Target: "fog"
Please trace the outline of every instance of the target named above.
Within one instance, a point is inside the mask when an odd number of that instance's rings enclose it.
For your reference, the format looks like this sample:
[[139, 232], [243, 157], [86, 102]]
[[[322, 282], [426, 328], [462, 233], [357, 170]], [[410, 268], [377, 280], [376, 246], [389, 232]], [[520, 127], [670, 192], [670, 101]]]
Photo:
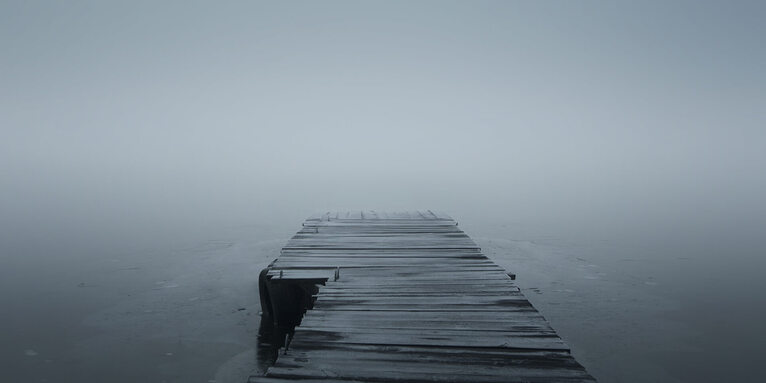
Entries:
[[[766, 176], [766, 66], [764, 4], [757, 2], [643, 2], [639, 4], [591, 2], [177, 2], [1, 2], [0, 9], [0, 268], [3, 302], [15, 312], [7, 331], [32, 330], [25, 322], [40, 303], [24, 293], [37, 281], [33, 290], [63, 304], [45, 278], [115, 254], [163, 259], [148, 250], [222, 237], [266, 239], [275, 252], [311, 212], [342, 209], [433, 209], [448, 212], [487, 250], [504, 240], [529, 241], [555, 237], [567, 260], [578, 254], [572, 244], [613, 243], [590, 261], [623, 277], [641, 268], [662, 281], [651, 294], [681, 313], [672, 319], [706, 334], [738, 329], [743, 336], [717, 339], [693, 352], [719, 362], [723, 371], [738, 360], [720, 349], [754, 350], [765, 344], [761, 335], [751, 335], [764, 315], [763, 290]], [[573, 339], [579, 328], [553, 307], [530, 297], [557, 329], [586, 358], [582, 363], [605, 381], [642, 381], [597, 364], [597, 356], [611, 353], [604, 343]], [[679, 345], [676, 356], [658, 359], [656, 381], [702, 379], [675, 358], [692, 352]], [[651, 355], [653, 348], [633, 341], [665, 325], [648, 318], [632, 318], [642, 330], [622, 336], [620, 349]], [[702, 306], [729, 311], [734, 322], [694, 323]], [[577, 291], [583, 302], [601, 302], [604, 286]], [[47, 308], [43, 316], [91, 310], [88, 298], [77, 298], [86, 308]], [[536, 268], [533, 256], [516, 268], [543, 275], [556, 261]], [[616, 262], [628, 249], [653, 249], [633, 258], [640, 266]], [[738, 379], [754, 380], [753, 371], [737, 364]], [[27, 348], [23, 334], [18, 337], [9, 355]], [[590, 318], [614, 326], [626, 319]], [[645, 370], [650, 362], [638, 359], [632, 368]], [[523, 254], [517, 242], [506, 253]], [[170, 270], [185, 262], [166, 259]], [[258, 260], [273, 259], [277, 254], [258, 254]], [[660, 263], [679, 257], [693, 262]], [[511, 267], [522, 258], [500, 260]], [[230, 234], [243, 226], [257, 229]]]

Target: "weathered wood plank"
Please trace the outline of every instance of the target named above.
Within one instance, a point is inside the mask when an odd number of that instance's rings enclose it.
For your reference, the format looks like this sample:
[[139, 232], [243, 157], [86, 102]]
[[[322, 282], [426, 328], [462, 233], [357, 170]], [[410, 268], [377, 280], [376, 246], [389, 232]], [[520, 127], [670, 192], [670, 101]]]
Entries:
[[553, 350], [564, 351], [568, 350], [567, 345], [556, 336], [525, 336], [521, 333], [515, 336], [499, 337], [489, 333], [483, 336], [479, 334], [468, 334], [464, 335], [450, 334], [444, 335], [394, 332], [389, 330], [373, 332], [331, 331], [324, 331], [299, 328], [291, 345], [297, 349], [301, 344], [312, 343], [332, 343], [357, 344], [390, 345], [411, 345], [441, 347], [500, 348], [541, 350]]

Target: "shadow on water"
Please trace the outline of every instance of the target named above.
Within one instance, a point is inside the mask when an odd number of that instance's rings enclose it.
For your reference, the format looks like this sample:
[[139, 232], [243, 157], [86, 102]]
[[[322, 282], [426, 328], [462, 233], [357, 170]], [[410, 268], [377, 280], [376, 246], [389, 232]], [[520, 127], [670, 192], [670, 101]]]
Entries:
[[284, 347], [287, 336], [291, 336], [295, 329], [276, 325], [268, 317], [264, 315], [261, 320], [258, 333], [256, 349], [256, 364], [258, 371], [264, 372], [276, 362], [280, 350]]

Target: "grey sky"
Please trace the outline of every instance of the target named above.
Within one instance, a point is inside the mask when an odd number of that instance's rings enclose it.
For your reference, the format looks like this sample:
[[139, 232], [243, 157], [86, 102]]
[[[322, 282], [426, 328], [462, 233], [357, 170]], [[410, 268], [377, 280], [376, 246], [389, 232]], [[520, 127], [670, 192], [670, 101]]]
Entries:
[[184, 220], [240, 220], [266, 212], [290, 211], [300, 218], [319, 208], [438, 208], [459, 214], [495, 214], [566, 225], [600, 222], [605, 226], [633, 223], [714, 228], [735, 226], [757, 231], [764, 218], [766, 95], [765, 8], [762, 2], [441, 2], [101, 2], [0, 2], [0, 210], [5, 226], [24, 232], [38, 224], [67, 225], [72, 221], [93, 226], [120, 221], [143, 224]]

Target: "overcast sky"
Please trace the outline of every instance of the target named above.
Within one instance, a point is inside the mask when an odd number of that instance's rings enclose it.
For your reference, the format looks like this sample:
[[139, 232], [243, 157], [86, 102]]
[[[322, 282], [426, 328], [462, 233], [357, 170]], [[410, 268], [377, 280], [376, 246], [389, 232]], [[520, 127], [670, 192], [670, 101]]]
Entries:
[[564, 225], [621, 224], [722, 227], [756, 231], [764, 221], [766, 145], [766, 8], [763, 2], [643, 1], [632, 4], [606, 1], [504, 2], [217, 2], [1, 1], [0, 6], [0, 211], [3, 227], [22, 234], [42, 225], [166, 224], [187, 221], [234, 222], [286, 212], [302, 217], [316, 210], [339, 208], [433, 208], [459, 215], [481, 214]]

